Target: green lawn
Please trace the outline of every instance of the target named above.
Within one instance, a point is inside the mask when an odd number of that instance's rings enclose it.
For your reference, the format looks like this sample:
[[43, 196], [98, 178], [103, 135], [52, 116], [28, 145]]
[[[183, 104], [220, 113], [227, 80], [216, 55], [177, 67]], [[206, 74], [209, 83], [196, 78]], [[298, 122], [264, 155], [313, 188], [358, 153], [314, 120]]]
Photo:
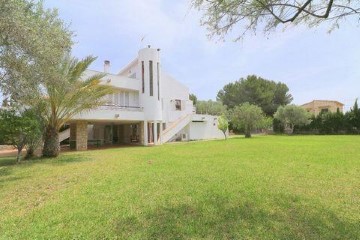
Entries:
[[2, 158], [0, 162], [0, 239], [360, 239], [360, 136], [257, 136], [251, 139], [236, 138], [225, 141], [194, 142], [164, 145], [157, 147], [134, 147], [82, 152], [65, 153], [57, 159], [27, 162], [20, 165], [12, 165], [13, 160]]

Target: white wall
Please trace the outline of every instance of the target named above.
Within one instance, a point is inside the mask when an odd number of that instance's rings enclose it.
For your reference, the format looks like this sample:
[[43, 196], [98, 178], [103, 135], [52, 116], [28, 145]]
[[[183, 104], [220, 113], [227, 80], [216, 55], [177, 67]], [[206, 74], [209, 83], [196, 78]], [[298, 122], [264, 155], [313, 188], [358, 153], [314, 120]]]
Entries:
[[72, 118], [74, 120], [90, 120], [88, 121], [95, 120], [111, 120], [115, 122], [124, 120], [129, 121], [143, 121], [144, 119], [144, 113], [140, 110], [142, 109], [136, 110], [125, 110], [116, 108], [108, 107], [100, 107], [100, 108], [92, 110], [91, 111], [82, 113], [77, 115]]
[[133, 76], [134, 72], [136, 75], [136, 79], [141, 79], [139, 74], [140, 74], [139, 70], [138, 69], [138, 58], [136, 58], [132, 61], [120, 71], [117, 75], [127, 77]]
[[204, 115], [197, 114], [195, 115], [194, 115], [191, 122], [190, 123], [189, 136], [190, 140], [212, 139], [223, 139], [224, 137], [222, 131], [218, 129], [218, 116]]
[[[102, 79], [103, 84], [108, 84], [117, 88], [136, 91], [139, 91], [141, 82], [137, 79], [130, 78], [118, 75], [108, 74], [107, 73]], [[100, 72], [92, 70], [87, 70], [84, 72], [83, 79], [87, 78], [96, 74], [105, 74], [102, 72]]]
[[[162, 73], [162, 84], [161, 88], [163, 99], [162, 98], [163, 116], [163, 121], [169, 123], [173, 122], [180, 118], [192, 113], [192, 108], [193, 106], [192, 101], [189, 100], [189, 90], [186, 86], [182, 84], [166, 73]], [[181, 111], [175, 109], [175, 100], [181, 100]]]
[[[139, 51], [138, 60], [138, 78], [141, 83], [139, 87], [140, 104], [143, 108], [145, 119], [151, 121], [162, 121], [162, 117], [161, 100], [162, 96], [161, 87], [163, 80], [161, 74], [160, 55], [160, 51], [156, 49], [148, 48], [144, 48]], [[142, 62], [144, 62], [144, 94], [142, 91]], [[152, 94], [151, 96], [150, 81], [150, 73], [152, 71]], [[150, 62], [152, 62], [152, 68], [150, 68]], [[159, 79], [159, 84], [160, 88], [158, 88], [158, 77]], [[157, 70], [159, 65], [159, 71]]]
[[172, 77], [166, 73], [162, 72], [162, 83], [161, 90], [163, 94], [162, 95], [164, 99], [175, 99], [188, 100], [189, 98], [189, 88], [184, 85], [176, 80]]

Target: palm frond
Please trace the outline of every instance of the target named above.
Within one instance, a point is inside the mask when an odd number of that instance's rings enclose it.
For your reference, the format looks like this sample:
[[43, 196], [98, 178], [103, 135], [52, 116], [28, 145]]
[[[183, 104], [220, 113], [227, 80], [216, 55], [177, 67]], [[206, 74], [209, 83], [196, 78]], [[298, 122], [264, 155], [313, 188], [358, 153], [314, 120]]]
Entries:
[[85, 111], [89, 111], [104, 104], [104, 96], [114, 93], [115, 89], [109, 85], [103, 84], [101, 80], [104, 76], [104, 74], [96, 74], [86, 79], [82, 80], [81, 78], [84, 72], [96, 58], [91, 56], [89, 56], [82, 60], [78, 60], [69, 56], [65, 56], [61, 65], [58, 69], [58, 79], [45, 86], [48, 97], [43, 99], [46, 105], [46, 111], [44, 111], [45, 118], [48, 123], [57, 128], [59, 128], [74, 116]]

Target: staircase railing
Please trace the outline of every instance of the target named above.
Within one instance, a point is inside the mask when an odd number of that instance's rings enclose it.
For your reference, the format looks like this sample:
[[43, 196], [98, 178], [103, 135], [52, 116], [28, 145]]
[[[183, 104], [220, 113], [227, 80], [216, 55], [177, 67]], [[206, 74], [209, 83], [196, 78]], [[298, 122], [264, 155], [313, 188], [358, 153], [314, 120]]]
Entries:
[[188, 114], [183, 117], [179, 119], [174, 122], [162, 132], [162, 142], [164, 143], [170, 140], [173, 136], [184, 128], [191, 120], [191, 115], [193, 114]]
[[66, 139], [70, 137], [70, 128], [67, 129], [59, 133], [59, 142], [61, 142]]

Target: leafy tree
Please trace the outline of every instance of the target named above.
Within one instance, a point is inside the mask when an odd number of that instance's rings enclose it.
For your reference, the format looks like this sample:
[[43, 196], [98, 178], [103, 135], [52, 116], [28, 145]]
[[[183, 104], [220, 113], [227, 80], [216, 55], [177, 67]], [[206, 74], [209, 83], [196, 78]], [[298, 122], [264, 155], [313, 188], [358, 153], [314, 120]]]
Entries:
[[29, 148], [31, 144], [32, 144], [40, 139], [42, 134], [41, 125], [37, 118], [34, 115], [34, 113], [31, 109], [23, 111], [15, 110], [15, 108], [8, 109], [0, 109], [0, 137], [0, 141], [13, 146], [17, 149], [17, 162], [19, 163], [21, 159], [21, 153], [24, 148], [27, 147]]
[[232, 123], [236, 128], [240, 128], [244, 129], [246, 139], [251, 137], [251, 131], [255, 130], [256, 129], [264, 127], [268, 122], [261, 108], [255, 105], [246, 102], [232, 109], [230, 114]]
[[351, 109], [348, 115], [348, 116], [350, 123], [354, 129], [358, 132], [360, 131], [360, 110], [358, 106], [357, 100], [356, 98], [354, 105]]
[[190, 100], [193, 101], [193, 105], [196, 105], [197, 101], [197, 96], [194, 94], [190, 94], [189, 97]]
[[345, 130], [345, 123], [344, 114], [339, 111], [338, 111], [334, 113], [329, 112], [318, 115], [322, 118], [322, 128], [320, 129], [320, 133], [332, 134], [336, 134], [344, 130]]
[[45, 82], [56, 82], [56, 67], [61, 60], [64, 53], [71, 50], [72, 40], [71, 42], [72, 33], [64, 23], [58, 18], [58, 14], [56, 10], [50, 10], [43, 7], [42, 1], [18, 0], [0, 0], [0, 83], [0, 88], [6, 95], [10, 95], [12, 100], [24, 103], [34, 102], [39, 96], [39, 86]]
[[274, 118], [273, 117], [273, 121], [272, 125], [274, 133], [284, 133], [285, 130], [283, 124], [278, 119]]
[[37, 107], [32, 107], [32, 108], [26, 111], [26, 116], [27, 116], [37, 122], [37, 126], [38, 126], [40, 131], [37, 133], [41, 133], [41, 135], [33, 135], [33, 137], [28, 139], [29, 140], [26, 147], [26, 154], [25, 159], [29, 159], [33, 157], [34, 157], [35, 152], [38, 148], [40, 146], [43, 144], [44, 124], [44, 120], [41, 115], [42, 111]]
[[225, 113], [226, 111], [226, 106], [224, 106], [221, 102], [217, 101], [207, 100], [209, 101], [197, 101], [196, 108], [196, 113], [201, 114], [217, 115], [221, 115]]
[[3, 96], [3, 98], [2, 102], [1, 107], [8, 107], [10, 104], [10, 102], [8, 98]]
[[273, 118], [271, 117], [265, 116], [265, 118], [263, 118], [263, 121], [260, 126], [261, 126], [262, 129], [268, 129], [268, 130], [272, 128], [273, 126]]
[[242, 78], [238, 81], [225, 85], [223, 89], [218, 92], [217, 99], [221, 101], [225, 105], [230, 108], [233, 108], [238, 105], [247, 102], [261, 107], [264, 112], [269, 116], [272, 116], [279, 106], [288, 104], [293, 100], [292, 95], [288, 93], [289, 90], [286, 84], [278, 82], [270, 81], [254, 75], [249, 75], [246, 79]]
[[227, 132], [229, 125], [229, 123], [225, 115], [224, 114], [222, 115], [218, 118], [218, 129], [222, 131], [224, 135], [226, 141], [227, 137], [226, 132]]
[[85, 79], [81, 79], [84, 72], [96, 58], [90, 56], [80, 61], [67, 55], [63, 59], [62, 63], [57, 66], [58, 81], [50, 84], [44, 84], [43, 88], [45, 92], [46, 97], [41, 98], [41, 103], [43, 107], [44, 111], [45, 132], [44, 141], [43, 156], [48, 157], [54, 157], [58, 155], [59, 151], [59, 129], [74, 116], [85, 111], [88, 111], [103, 104], [105, 95], [113, 93], [114, 89], [109, 85], [101, 84], [101, 78], [105, 76], [102, 74], [97, 74]]
[[358, 106], [357, 99], [350, 111], [349, 111], [344, 114], [338, 110], [335, 112], [329, 112], [321, 113], [315, 117], [316, 116], [311, 116], [311, 124], [304, 126], [296, 126], [295, 131], [305, 133], [332, 134], [358, 134], [360, 131], [360, 110]]
[[294, 105], [288, 105], [286, 106], [280, 106], [277, 111], [274, 115], [274, 117], [283, 123], [286, 128], [287, 126], [290, 130], [292, 134], [296, 125], [306, 125], [310, 123], [309, 118], [310, 120], [310, 115], [306, 110], [301, 107]]
[[96, 75], [82, 81], [80, 79], [86, 68], [93, 62], [95, 58], [88, 57], [81, 61], [69, 57], [72, 43], [71, 39], [72, 33], [58, 16], [57, 11], [44, 9], [41, 1], [13, 0], [0, 0], [1, 11], [0, 16], [0, 80], [0, 88], [6, 95], [10, 95], [12, 100], [16, 102], [43, 108], [45, 130], [43, 155], [49, 157], [57, 156], [59, 151], [58, 135], [59, 128], [72, 117], [77, 114], [102, 104], [102, 97], [114, 90], [110, 87], [99, 83], [103, 75]]
[[317, 134], [351, 134], [358, 133], [357, 129], [353, 126], [352, 121], [352, 113], [348, 112], [344, 114], [338, 110], [336, 113], [330, 112], [321, 113], [315, 117], [316, 116], [311, 116], [311, 122], [309, 125], [297, 126], [295, 127], [294, 132]]
[[305, 24], [311, 27], [316, 26], [324, 22], [329, 22], [331, 31], [334, 28], [339, 27], [339, 23], [349, 17], [353, 17], [355, 20], [359, 20], [360, 8], [360, 2], [347, 0], [331, 0], [327, 1], [321, 0], [250, 0], [231, 0], [227, 1], [221, 0], [215, 0], [211, 1], [203, 0], [192, 0], [193, 5], [204, 12], [204, 15], [201, 24], [207, 27], [210, 37], [219, 36], [222, 38], [234, 28], [238, 28], [236, 41], [240, 39], [249, 31], [255, 31], [259, 28], [266, 32], [276, 29], [278, 25], [291, 23], [295, 24]]

